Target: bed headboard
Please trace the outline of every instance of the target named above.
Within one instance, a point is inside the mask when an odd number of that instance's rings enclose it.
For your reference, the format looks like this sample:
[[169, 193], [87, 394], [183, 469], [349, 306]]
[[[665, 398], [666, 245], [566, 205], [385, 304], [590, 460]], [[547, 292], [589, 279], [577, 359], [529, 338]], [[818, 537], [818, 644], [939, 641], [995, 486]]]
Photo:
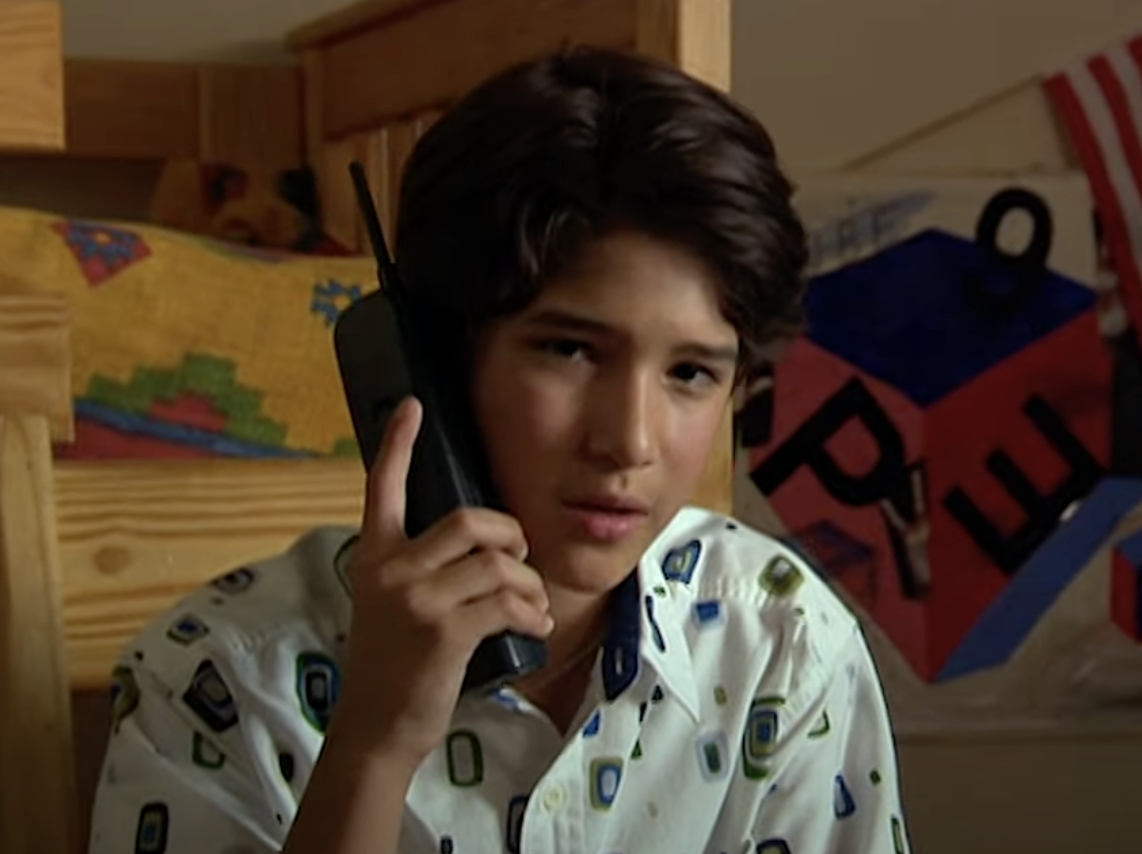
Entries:
[[345, 171], [349, 160], [362, 159], [379, 199], [379, 209], [389, 229], [394, 224], [401, 170], [412, 145], [439, 114], [467, 90], [504, 66], [574, 42], [637, 50], [672, 62], [726, 90], [730, 74], [730, 0], [367, 0], [304, 27], [288, 36], [288, 43], [302, 58], [305, 106], [305, 143], [309, 159], [316, 169], [331, 233], [342, 241], [362, 249], [366, 245]]

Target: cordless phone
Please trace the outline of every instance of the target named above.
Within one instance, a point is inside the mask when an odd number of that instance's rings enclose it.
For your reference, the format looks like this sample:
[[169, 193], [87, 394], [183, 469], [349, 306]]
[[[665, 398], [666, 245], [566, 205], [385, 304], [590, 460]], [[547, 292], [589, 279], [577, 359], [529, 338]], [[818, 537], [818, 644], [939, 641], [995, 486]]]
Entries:
[[[406, 534], [413, 538], [459, 506], [500, 507], [470, 404], [468, 380], [455, 357], [449, 358], [450, 342], [440, 340], [442, 326], [402, 283], [388, 250], [363, 167], [355, 161], [349, 169], [377, 265], [379, 289], [362, 296], [341, 313], [334, 327], [334, 345], [355, 435], [366, 470], [371, 469], [390, 418], [403, 398], [414, 394], [423, 406], [423, 419], [414, 446], [407, 484]], [[491, 691], [544, 665], [548, 656], [543, 641], [508, 631], [483, 639], [469, 662], [462, 691]]]

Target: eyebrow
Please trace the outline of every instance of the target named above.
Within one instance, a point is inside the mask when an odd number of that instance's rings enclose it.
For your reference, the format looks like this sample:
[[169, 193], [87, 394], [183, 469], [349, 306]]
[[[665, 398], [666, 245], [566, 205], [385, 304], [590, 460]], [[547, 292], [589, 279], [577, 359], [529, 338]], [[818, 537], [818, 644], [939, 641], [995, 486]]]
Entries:
[[[534, 314], [528, 320], [529, 324], [554, 328], [574, 332], [598, 334], [616, 334], [615, 328], [601, 321], [561, 309], [545, 309]], [[739, 356], [739, 351], [737, 345], [713, 345], [696, 341], [689, 341], [675, 348], [695, 358], [715, 362], [736, 363]]]

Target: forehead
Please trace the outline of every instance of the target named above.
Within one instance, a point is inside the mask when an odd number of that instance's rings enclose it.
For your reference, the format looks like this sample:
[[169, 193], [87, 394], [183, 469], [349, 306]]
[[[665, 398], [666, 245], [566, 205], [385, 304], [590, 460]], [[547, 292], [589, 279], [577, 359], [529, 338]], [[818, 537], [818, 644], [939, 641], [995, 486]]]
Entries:
[[591, 318], [614, 328], [711, 339], [723, 343], [736, 340], [736, 333], [720, 311], [718, 281], [707, 264], [683, 247], [633, 232], [620, 232], [592, 241], [566, 271], [546, 284], [537, 297], [521, 316], [521, 320], [530, 320], [557, 312], [566, 312]]

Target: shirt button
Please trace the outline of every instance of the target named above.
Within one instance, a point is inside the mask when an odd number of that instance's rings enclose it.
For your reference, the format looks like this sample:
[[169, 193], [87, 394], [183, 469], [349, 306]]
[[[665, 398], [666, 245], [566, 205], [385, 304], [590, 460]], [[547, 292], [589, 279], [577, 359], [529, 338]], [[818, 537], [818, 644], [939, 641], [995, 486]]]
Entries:
[[545, 808], [549, 811], [553, 811], [557, 810], [565, 803], [566, 795], [564, 788], [559, 785], [551, 785], [545, 792], [543, 796], [543, 803]]

